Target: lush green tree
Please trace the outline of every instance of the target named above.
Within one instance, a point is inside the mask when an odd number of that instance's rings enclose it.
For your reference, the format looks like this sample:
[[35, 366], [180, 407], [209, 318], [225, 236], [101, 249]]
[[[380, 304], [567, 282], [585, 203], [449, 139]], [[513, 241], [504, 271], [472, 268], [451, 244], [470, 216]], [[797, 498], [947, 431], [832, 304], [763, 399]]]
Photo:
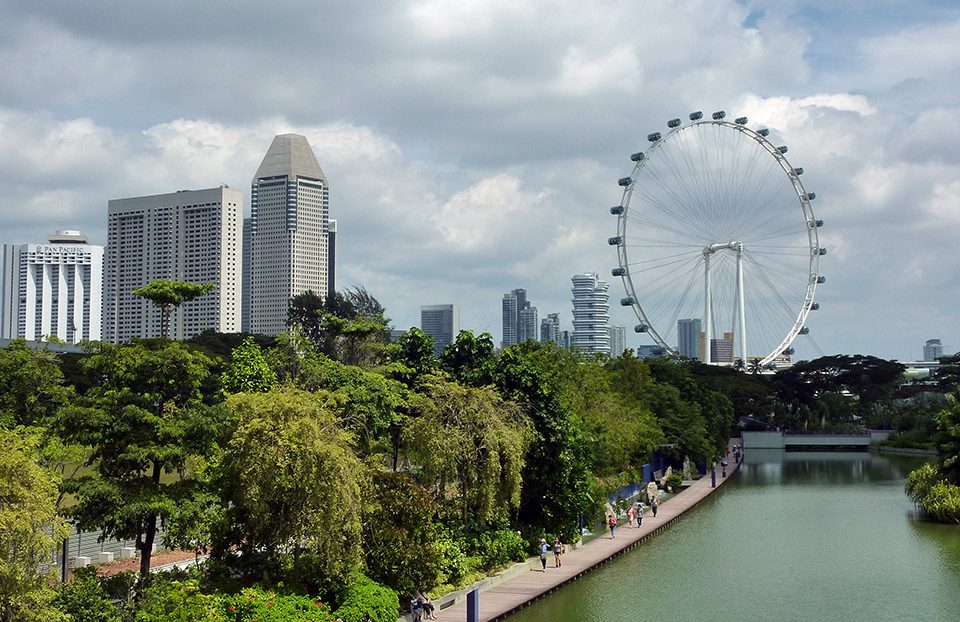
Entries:
[[493, 384], [493, 376], [496, 359], [494, 351], [494, 344], [492, 336], [485, 332], [476, 337], [472, 331], [464, 330], [459, 332], [454, 342], [447, 345], [442, 352], [440, 359], [440, 366], [446, 371], [459, 383], [476, 387], [484, 386]]
[[943, 476], [946, 482], [955, 486], [960, 486], [960, 388], [958, 388], [949, 396], [949, 404], [937, 414], [938, 431], [935, 437], [935, 445], [937, 452], [937, 461], [939, 473]]
[[184, 303], [191, 301], [217, 288], [216, 283], [198, 283], [164, 280], [156, 280], [142, 287], [133, 290], [132, 295], [151, 301], [161, 311], [161, 338], [166, 339], [169, 334], [169, 323], [173, 312]]
[[111, 599], [97, 578], [95, 567], [90, 566], [83, 568], [79, 568], [74, 571], [73, 580], [60, 587], [53, 602], [60, 611], [70, 615], [73, 621], [94, 622], [122, 622], [120, 609], [111, 603]]
[[7, 621], [57, 619], [57, 614], [49, 605], [50, 593], [46, 585], [46, 578], [41, 569], [43, 564], [49, 562], [51, 552], [66, 535], [66, 524], [57, 516], [55, 505], [57, 486], [53, 476], [38, 464], [38, 442], [36, 436], [23, 436], [16, 431], [0, 428], [0, 501], [0, 620]]
[[59, 407], [67, 402], [71, 392], [63, 384], [63, 374], [60, 369], [58, 355], [46, 348], [35, 349], [28, 347], [24, 340], [14, 340], [8, 345], [0, 349], [0, 426], [13, 427], [19, 425], [27, 426], [46, 423]]
[[[159, 521], [171, 516], [179, 503], [196, 493], [199, 483], [188, 467], [190, 462], [211, 454], [222, 423], [221, 410], [201, 404], [199, 388], [208, 372], [211, 361], [201, 354], [191, 352], [180, 343], [155, 342], [120, 346], [102, 344], [92, 347], [84, 366], [95, 386], [74, 404], [61, 409], [54, 427], [64, 442], [91, 447], [90, 462], [96, 467], [93, 473], [67, 480], [63, 484], [64, 490], [76, 495], [78, 503], [68, 511], [80, 528], [101, 530], [103, 538], [135, 539], [141, 554], [140, 572], [141, 582], [148, 582], [151, 557]], [[176, 476], [163, 479], [163, 473]]]
[[715, 443], [711, 440], [700, 405], [685, 401], [679, 388], [665, 382], [656, 384], [650, 395], [649, 406], [657, 418], [666, 437], [667, 446], [661, 448], [662, 452], [678, 461], [688, 457], [696, 463], [704, 463], [718, 455]]
[[437, 504], [428, 490], [414, 481], [407, 473], [374, 472], [365, 490], [363, 529], [364, 555], [368, 574], [372, 579], [404, 594], [435, 585], [439, 578], [439, 552], [436, 547], [437, 535], [434, 525]]
[[433, 338], [427, 335], [420, 328], [412, 327], [393, 343], [388, 346], [386, 352], [387, 360], [389, 364], [388, 373], [411, 389], [417, 389], [421, 383], [421, 379], [437, 370], [439, 363], [435, 355]]
[[808, 361], [801, 361], [784, 370], [778, 371], [775, 377], [780, 400], [789, 403], [794, 400], [815, 409], [815, 403], [821, 394], [847, 391], [857, 396], [861, 407], [866, 413], [875, 401], [889, 397], [901, 380], [905, 367], [900, 363], [863, 355], [831, 355]]
[[404, 441], [408, 452], [442, 499], [446, 495], [448, 485], [453, 485], [460, 500], [462, 524], [474, 521], [489, 522], [501, 517], [498, 513], [520, 505], [521, 473], [530, 435], [530, 425], [516, 404], [505, 402], [492, 387], [475, 388], [467, 387], [434, 376], [426, 379], [424, 395], [415, 405], [420, 415], [411, 419], [404, 431]]
[[250, 335], [241, 344], [232, 350], [230, 362], [221, 375], [221, 386], [225, 394], [264, 392], [269, 391], [277, 382], [276, 373], [268, 363], [263, 351]]
[[376, 361], [388, 341], [388, 320], [384, 315], [384, 308], [365, 288], [353, 288], [342, 292], [337, 292], [325, 299], [313, 291], [307, 291], [291, 299], [288, 311], [288, 326], [299, 326], [302, 332], [320, 352], [336, 360], [353, 365], [369, 365]]
[[323, 391], [311, 394], [292, 388], [282, 388], [266, 393], [232, 395], [226, 405], [236, 416], [238, 425], [222, 456], [220, 479], [224, 501], [229, 504], [226, 514], [226, 531], [220, 534], [220, 541], [215, 543], [214, 554], [224, 558], [233, 546], [241, 552], [240, 560], [249, 567], [278, 568], [281, 554], [292, 549], [294, 582], [299, 580], [301, 553], [314, 555], [313, 571], [319, 576], [312, 578], [328, 587], [343, 582], [361, 558], [361, 484], [366, 470], [352, 449], [353, 437], [341, 427], [338, 415], [340, 404], [336, 395]]

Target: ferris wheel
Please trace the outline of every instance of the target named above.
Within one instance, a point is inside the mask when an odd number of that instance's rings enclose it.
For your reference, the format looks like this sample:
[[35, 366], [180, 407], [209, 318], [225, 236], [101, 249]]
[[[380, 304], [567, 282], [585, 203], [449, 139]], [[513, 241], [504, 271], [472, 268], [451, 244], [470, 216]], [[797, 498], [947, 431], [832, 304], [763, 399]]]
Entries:
[[667, 131], [648, 134], [648, 150], [632, 154], [633, 172], [618, 181], [623, 190], [620, 204], [609, 209], [617, 218], [617, 234], [607, 241], [617, 249], [619, 264], [611, 273], [622, 278], [626, 293], [620, 304], [632, 307], [637, 317], [636, 332], [648, 334], [663, 350], [708, 362], [768, 367], [794, 352], [791, 346], [797, 336], [808, 333], [806, 322], [809, 313], [820, 308], [814, 300], [816, 286], [826, 281], [820, 270], [820, 257], [826, 254], [819, 241], [818, 231], [824, 222], [815, 218], [811, 204], [816, 195], [805, 190], [801, 181], [802, 168], [793, 168], [786, 158], [787, 146], [774, 146], [766, 129], [750, 130], [746, 116], [729, 122], [722, 110], [707, 118], [700, 112], [690, 113], [688, 123], [675, 118], [667, 123]]

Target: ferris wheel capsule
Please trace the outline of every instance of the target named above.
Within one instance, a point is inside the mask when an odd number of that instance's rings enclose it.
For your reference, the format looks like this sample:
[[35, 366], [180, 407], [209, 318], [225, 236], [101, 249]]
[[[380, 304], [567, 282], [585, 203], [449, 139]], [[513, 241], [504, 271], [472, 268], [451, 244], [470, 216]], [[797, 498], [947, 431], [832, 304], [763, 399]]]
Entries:
[[691, 112], [689, 115], [689, 119], [692, 121], [696, 121], [702, 119], [703, 115], [702, 111], [694, 111], [696, 112]]

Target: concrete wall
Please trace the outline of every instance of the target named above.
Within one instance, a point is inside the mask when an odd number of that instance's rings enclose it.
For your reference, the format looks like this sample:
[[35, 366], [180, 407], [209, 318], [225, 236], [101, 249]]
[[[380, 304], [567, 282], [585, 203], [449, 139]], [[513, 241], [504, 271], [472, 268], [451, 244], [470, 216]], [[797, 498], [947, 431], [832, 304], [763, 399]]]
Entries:
[[779, 432], [745, 431], [742, 434], [743, 446], [745, 450], [752, 449], [783, 449], [784, 445], [783, 434]]

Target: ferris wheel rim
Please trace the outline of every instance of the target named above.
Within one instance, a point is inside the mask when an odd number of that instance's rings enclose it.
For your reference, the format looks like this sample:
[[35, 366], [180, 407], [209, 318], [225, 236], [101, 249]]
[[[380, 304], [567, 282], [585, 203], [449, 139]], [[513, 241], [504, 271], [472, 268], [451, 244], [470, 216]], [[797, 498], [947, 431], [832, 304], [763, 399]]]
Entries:
[[[785, 154], [786, 148], [776, 146], [766, 138], [766, 134], [746, 126], [746, 118], [732, 122], [722, 118], [716, 118], [716, 113], [712, 119], [694, 119], [692, 114], [690, 122], [684, 123], [674, 120], [664, 134], [655, 133], [647, 136], [651, 143], [646, 152], [633, 155], [635, 165], [629, 178], [621, 179], [623, 190], [618, 212], [617, 237], [610, 240], [612, 245], [616, 239], [619, 266], [618, 271], [627, 295], [621, 302], [625, 306], [631, 306], [639, 322], [636, 330], [648, 333], [656, 343], [667, 352], [677, 356], [678, 350], [666, 340], [649, 316], [634, 284], [629, 261], [629, 236], [627, 219], [630, 215], [630, 203], [644, 168], [668, 142], [682, 132], [703, 126], [714, 126], [739, 132], [741, 136], [754, 141], [775, 160], [786, 177], [806, 222], [807, 246], [809, 257], [806, 282], [802, 303], [786, 333], [777, 345], [767, 353], [751, 358], [764, 367], [785, 353], [800, 333], [804, 331], [807, 318], [814, 305], [816, 287], [823, 279], [820, 269], [820, 256], [824, 251], [820, 246], [818, 229], [822, 222], [816, 219], [811, 203], [812, 194], [807, 192], [800, 178], [801, 169], [793, 168]], [[744, 365], [749, 355], [742, 352]]]

